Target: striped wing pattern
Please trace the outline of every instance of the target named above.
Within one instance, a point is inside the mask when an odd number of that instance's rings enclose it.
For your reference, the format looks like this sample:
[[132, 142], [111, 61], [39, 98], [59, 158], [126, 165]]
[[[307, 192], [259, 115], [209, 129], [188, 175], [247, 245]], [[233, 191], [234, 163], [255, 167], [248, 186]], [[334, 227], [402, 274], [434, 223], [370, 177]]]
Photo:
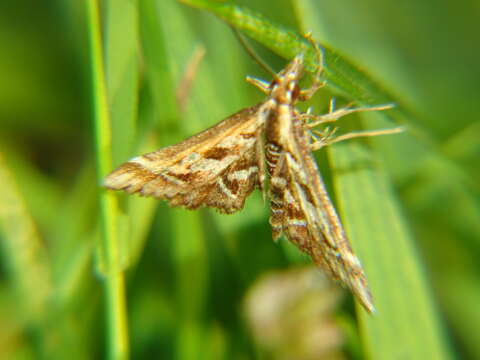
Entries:
[[214, 126], [180, 143], [132, 159], [122, 165], [106, 177], [104, 184], [107, 188], [168, 200], [171, 206], [183, 206], [189, 209], [195, 209], [202, 205], [213, 207], [224, 213], [232, 213], [243, 208], [246, 197], [256, 188], [262, 188], [262, 176], [258, 174], [263, 168], [262, 154], [258, 154], [259, 148], [257, 141], [263, 122], [258, 113], [264, 110], [265, 104], [261, 103], [255, 107], [244, 109]]
[[268, 86], [260, 81], [251, 81], [268, 95], [265, 101], [255, 106], [242, 110], [212, 127], [180, 143], [131, 159], [106, 177], [104, 185], [108, 188], [167, 200], [171, 206], [182, 206], [193, 210], [203, 205], [214, 208], [224, 213], [233, 213], [243, 208], [247, 196], [256, 188], [264, 190], [264, 179], [267, 171], [270, 177], [268, 192], [271, 206], [271, 222], [273, 239], [277, 239], [283, 234], [302, 251], [311, 256], [317, 265], [353, 292], [369, 313], [374, 311], [373, 302], [361, 264], [351, 248], [338, 216], [327, 193], [313, 156], [309, 130], [302, 120], [309, 114], [301, 114], [295, 107], [295, 102], [303, 100], [317, 89], [304, 92], [297, 87], [303, 68], [303, 56], [297, 56]]

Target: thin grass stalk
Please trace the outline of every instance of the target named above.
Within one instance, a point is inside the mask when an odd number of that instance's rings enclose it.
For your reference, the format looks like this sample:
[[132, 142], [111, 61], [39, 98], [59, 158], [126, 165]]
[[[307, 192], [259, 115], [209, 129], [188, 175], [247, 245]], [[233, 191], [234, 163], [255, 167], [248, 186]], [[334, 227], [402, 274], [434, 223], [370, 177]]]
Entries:
[[[103, 251], [105, 272], [104, 283], [105, 288], [107, 323], [108, 353], [109, 359], [127, 359], [129, 355], [128, 332], [124, 275], [120, 265], [120, 253], [116, 220], [118, 215], [118, 203], [114, 194], [102, 191], [99, 196], [100, 204], [100, 215], [103, 233], [101, 246]], [[111, 132], [111, 120], [108, 105], [105, 79], [100, 17], [97, 0], [89, 0], [87, 4], [88, 8], [88, 20], [92, 73], [92, 85], [95, 135], [96, 139], [96, 150], [97, 174], [99, 181], [112, 169]]]

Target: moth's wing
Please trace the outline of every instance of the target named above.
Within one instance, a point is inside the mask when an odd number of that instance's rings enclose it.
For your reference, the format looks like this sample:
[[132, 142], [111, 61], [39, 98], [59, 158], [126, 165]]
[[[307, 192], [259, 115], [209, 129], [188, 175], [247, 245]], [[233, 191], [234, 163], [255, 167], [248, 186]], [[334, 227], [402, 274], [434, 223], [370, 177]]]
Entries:
[[373, 302], [362, 266], [350, 246], [339, 219], [329, 198], [310, 149], [308, 140], [298, 141], [298, 137], [293, 136], [291, 140], [296, 142], [289, 147], [289, 151], [284, 151], [279, 157], [278, 163], [270, 182], [270, 191], [272, 202], [272, 213], [270, 221], [272, 225], [274, 239], [282, 233], [301, 250], [311, 256], [315, 263], [337, 280], [350, 289], [371, 313], [374, 309]]
[[267, 111], [263, 102], [256, 106], [242, 110], [212, 127], [177, 144], [135, 158], [123, 164], [105, 178], [104, 187], [168, 200], [171, 206], [185, 206], [191, 210], [203, 205], [216, 208], [224, 213], [232, 213], [242, 208], [246, 198], [255, 188], [262, 186], [259, 175], [261, 166], [257, 143]]
[[297, 192], [292, 190], [292, 184], [294, 180], [291, 170], [287, 168], [287, 155], [285, 151], [280, 155], [273, 173], [270, 179], [269, 194], [271, 209], [270, 223], [272, 227], [272, 236], [275, 241], [283, 234], [302, 251], [313, 257], [312, 246], [314, 239], [308, 228], [307, 217], [300, 204], [300, 199]]

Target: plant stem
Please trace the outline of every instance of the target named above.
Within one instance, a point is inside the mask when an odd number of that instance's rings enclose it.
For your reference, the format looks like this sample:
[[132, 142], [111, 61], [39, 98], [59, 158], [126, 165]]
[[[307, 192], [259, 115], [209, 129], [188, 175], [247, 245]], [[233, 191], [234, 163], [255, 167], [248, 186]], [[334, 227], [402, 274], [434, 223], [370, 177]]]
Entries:
[[[127, 359], [129, 355], [128, 336], [124, 275], [120, 265], [120, 251], [118, 245], [118, 231], [116, 222], [118, 211], [118, 203], [114, 194], [102, 191], [99, 196], [100, 200], [102, 232], [102, 241], [101, 245], [104, 257], [104, 270], [105, 274], [104, 281], [105, 290], [108, 337], [108, 351], [110, 359]], [[111, 134], [111, 122], [107, 98], [105, 79], [100, 17], [97, 0], [88, 0], [88, 14], [92, 75], [92, 86], [96, 142], [97, 175], [100, 181], [112, 169]]]

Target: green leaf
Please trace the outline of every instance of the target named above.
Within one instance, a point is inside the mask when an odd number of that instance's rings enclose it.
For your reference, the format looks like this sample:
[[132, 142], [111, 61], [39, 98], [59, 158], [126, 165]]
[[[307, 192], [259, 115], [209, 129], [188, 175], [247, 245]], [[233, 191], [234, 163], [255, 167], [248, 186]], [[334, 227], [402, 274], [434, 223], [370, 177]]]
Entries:
[[[317, 70], [318, 62], [315, 48], [303, 35], [292, 29], [288, 29], [269, 20], [262, 15], [230, 2], [223, 2], [204, 0], [178, 0], [188, 5], [210, 11], [221, 19], [247, 35], [284, 58], [291, 59], [299, 53], [304, 53], [306, 69], [313, 73]], [[327, 80], [328, 84], [362, 104], [371, 105], [394, 102], [396, 99], [392, 96], [369, 76], [360, 70], [356, 66], [327, 45], [322, 43], [324, 68], [323, 76]], [[399, 112], [397, 116], [404, 116]]]
[[38, 326], [45, 316], [45, 308], [51, 292], [52, 284], [50, 264], [45, 245], [39, 235], [35, 223], [28, 210], [22, 195], [14, 178], [3, 158], [0, 155], [0, 177], [2, 181], [0, 188], [0, 226], [2, 257], [7, 267], [10, 282], [15, 290], [15, 298], [18, 305], [22, 310], [22, 322], [29, 322]]
[[419, 257], [413, 245], [413, 240], [387, 177], [373, 154], [357, 144], [348, 143], [335, 145], [330, 148], [335, 165], [333, 170], [335, 187], [346, 229], [359, 256], [363, 261], [374, 298], [377, 310], [376, 315], [370, 316], [360, 310], [360, 318], [366, 352], [373, 359], [420, 359], [424, 358], [449, 359], [450, 354], [445, 344], [443, 331], [439, 321], [435, 303]]

